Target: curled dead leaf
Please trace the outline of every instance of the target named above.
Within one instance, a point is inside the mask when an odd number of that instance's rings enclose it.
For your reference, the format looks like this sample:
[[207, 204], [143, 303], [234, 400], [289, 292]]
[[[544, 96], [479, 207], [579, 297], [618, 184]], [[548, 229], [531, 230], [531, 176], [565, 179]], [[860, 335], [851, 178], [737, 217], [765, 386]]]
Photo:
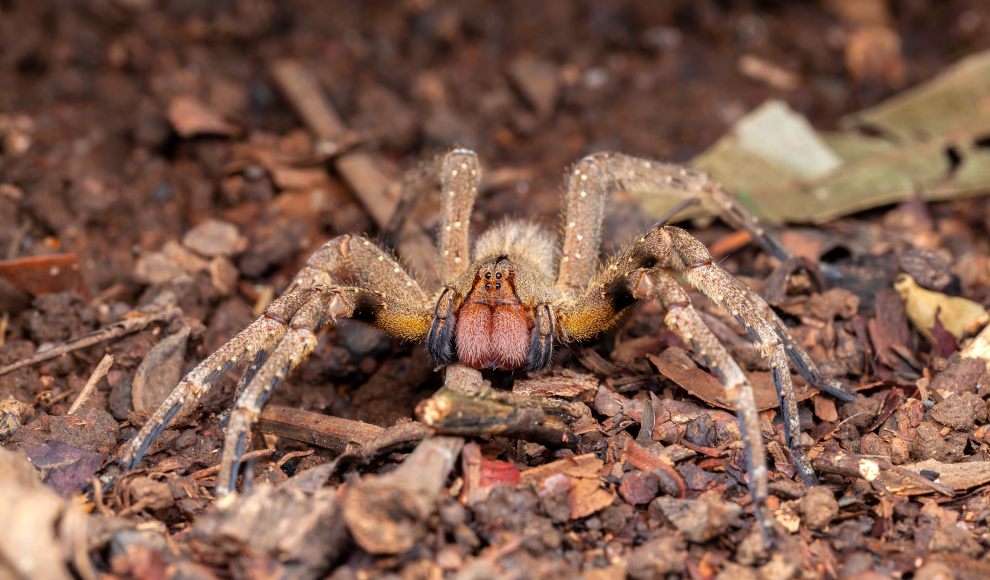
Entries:
[[930, 330], [936, 326], [936, 317], [944, 328], [958, 340], [967, 334], [974, 334], [983, 326], [990, 322], [990, 315], [980, 304], [964, 298], [950, 296], [920, 287], [909, 274], [899, 274], [895, 280], [894, 286], [904, 303], [909, 319], [928, 341], [936, 342]]

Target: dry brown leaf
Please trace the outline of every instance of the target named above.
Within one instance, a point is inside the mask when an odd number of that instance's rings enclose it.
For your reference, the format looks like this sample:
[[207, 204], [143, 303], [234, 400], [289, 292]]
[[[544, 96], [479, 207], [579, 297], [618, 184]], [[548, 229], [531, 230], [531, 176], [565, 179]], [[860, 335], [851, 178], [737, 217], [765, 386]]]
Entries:
[[[649, 359], [661, 374], [673, 381], [693, 395], [712, 405], [731, 410], [736, 409], [725, 393], [724, 387], [718, 379], [709, 373], [699, 368], [684, 368], [661, 357], [648, 355]], [[746, 374], [752, 385], [757, 406], [760, 411], [779, 407], [779, 403], [771, 372], [751, 372]], [[812, 397], [817, 391], [809, 389], [795, 376], [795, 392], [798, 402]]]
[[235, 136], [240, 133], [240, 128], [228, 122], [218, 113], [194, 97], [187, 95], [178, 95], [172, 99], [168, 106], [167, 117], [178, 134], [184, 138], [188, 138], [196, 135], [207, 134], [229, 136]]

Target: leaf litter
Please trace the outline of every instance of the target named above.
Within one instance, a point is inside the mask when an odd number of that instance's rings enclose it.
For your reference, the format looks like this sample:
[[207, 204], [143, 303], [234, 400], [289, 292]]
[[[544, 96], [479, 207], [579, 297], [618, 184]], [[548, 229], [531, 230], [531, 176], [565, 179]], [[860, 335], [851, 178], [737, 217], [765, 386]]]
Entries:
[[[338, 14], [350, 27], [310, 53], [334, 57], [268, 61], [250, 81], [209, 43], [261, 38], [271, 11], [216, 12], [214, 19], [148, 10], [162, 18], [143, 19], [137, 3], [122, 3], [112, 11], [67, 9], [74, 26], [109, 38], [100, 90], [85, 90], [83, 34], [63, 42], [77, 58], [37, 67], [44, 54], [30, 35], [5, 35], [14, 46], [0, 73], [46, 106], [0, 115], [4, 180], [0, 188], [0, 306], [6, 313], [0, 326], [0, 562], [21, 577], [72, 578], [402, 578], [477, 577], [693, 578], [986, 577], [990, 426], [986, 411], [990, 334], [977, 323], [990, 296], [985, 200], [963, 199], [986, 191], [986, 53], [976, 53], [939, 72], [900, 48], [900, 32], [885, 2], [834, 2], [814, 17], [835, 27], [850, 88], [840, 110], [789, 98], [808, 83], [835, 88], [835, 72], [816, 69], [841, 55], [816, 56], [799, 75], [783, 53], [769, 51], [734, 60], [745, 78], [719, 78], [684, 119], [663, 117], [677, 144], [657, 139], [656, 126], [614, 116], [658, 110], [653, 82], [694, 70], [678, 60], [681, 42], [696, 43], [693, 25], [651, 27], [631, 46], [581, 37], [589, 55], [488, 53], [502, 42], [451, 53], [508, 59], [496, 67], [445, 61], [432, 52], [491, 32], [454, 4], [409, 4], [418, 25], [402, 32], [415, 51], [393, 54], [363, 36], [381, 14]], [[694, 158], [770, 222], [824, 224], [777, 230], [798, 260], [782, 264], [753, 251], [720, 225], [696, 231], [782, 315], [822, 369], [856, 387], [861, 398], [844, 405], [797, 383], [806, 446], [824, 485], [806, 488], [787, 456], [767, 369], [736, 323], [696, 293], [691, 299], [755, 384], [767, 449], [778, 544], [768, 549], [755, 531], [738, 424], [707, 363], [664, 329], [659, 306], [641, 304], [615, 332], [582, 350], [564, 350], [551, 371], [507, 376], [450, 368], [441, 383], [422, 353], [346, 324], [331, 330], [262, 414], [237, 495], [217, 499], [212, 493], [223, 436], [222, 417], [237, 383], [231, 379], [157, 438], [140, 469], [123, 474], [113, 457], [183, 372], [263, 310], [312, 249], [336, 233], [382, 228], [400, 199], [398, 178], [419, 146], [482, 136], [482, 159], [510, 169], [492, 172], [474, 219], [479, 227], [506, 214], [530, 212], [549, 221], [556, 212], [553, 184], [537, 181], [601, 144], [668, 158]], [[430, 277], [431, 209], [407, 209], [396, 243]], [[709, 34], [734, 39], [804, 18], [795, 12], [735, 14], [731, 32], [690, 8]], [[615, 196], [618, 233], [651, 224], [628, 194]], [[25, 8], [5, 11], [0, 25], [38, 26], [37, 14]], [[970, 7], [951, 34], [964, 35], [990, 16]], [[174, 58], [168, 42], [204, 43], [212, 48]], [[431, 58], [432, 67], [373, 64], [387, 53], [400, 61]], [[561, 31], [559, 17], [536, 14], [537, 28]], [[77, 114], [83, 103], [134, 116]], [[900, 273], [915, 280], [904, 301], [894, 287]], [[368, 72], [360, 83], [339, 82], [350, 74], [342, 62]], [[844, 120], [845, 132], [814, 130], [855, 109]], [[108, 350], [115, 358], [109, 373], [93, 373]], [[927, 82], [891, 97], [906, 77]], [[105, 22], [127, 19], [141, 35]], [[640, 200], [647, 213], [666, 213], [651, 200]], [[711, 146], [731, 118], [737, 127]], [[171, 54], [152, 67], [152, 49]]]

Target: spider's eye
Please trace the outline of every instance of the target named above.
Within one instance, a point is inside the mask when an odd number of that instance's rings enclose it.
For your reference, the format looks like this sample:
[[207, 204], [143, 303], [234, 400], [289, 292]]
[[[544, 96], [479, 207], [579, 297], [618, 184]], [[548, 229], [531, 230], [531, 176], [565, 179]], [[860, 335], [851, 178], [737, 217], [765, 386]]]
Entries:
[[499, 272], [497, 273], [496, 274], [496, 279], [500, 279], [502, 278], [502, 274], [503, 273]]
[[491, 290], [491, 285], [490, 283], [486, 283], [485, 285], [485, 289], [487, 290]]
[[496, 283], [495, 285], [495, 289], [498, 290], [502, 289], [501, 288], [501, 284], [500, 283]]
[[491, 279], [491, 274], [490, 272], [486, 272], [485, 277], [487, 279]]

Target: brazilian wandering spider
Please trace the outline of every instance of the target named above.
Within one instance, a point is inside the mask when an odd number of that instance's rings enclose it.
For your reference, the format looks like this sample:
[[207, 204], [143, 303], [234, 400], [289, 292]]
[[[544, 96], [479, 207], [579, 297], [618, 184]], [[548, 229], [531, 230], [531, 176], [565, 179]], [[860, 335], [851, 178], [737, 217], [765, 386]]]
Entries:
[[[694, 310], [686, 293], [664, 270], [683, 271], [688, 281], [732, 314], [747, 331], [770, 366], [781, 403], [785, 439], [797, 468], [809, 486], [818, 481], [800, 445], [797, 406], [788, 364], [788, 354], [807, 382], [845, 401], [856, 397], [837, 381], [820, 376], [812, 360], [760, 296], [715, 264], [705, 246], [683, 229], [660, 223], [604, 264], [598, 263], [602, 219], [608, 192], [617, 187], [700, 198], [730, 225], [748, 231], [765, 249], [780, 258], [788, 254], [767, 237], [757, 221], [706, 174], [689, 168], [612, 153], [593, 154], [578, 161], [565, 181], [562, 242], [543, 227], [526, 221], [506, 221], [481, 234], [471, 252], [468, 227], [481, 175], [475, 153], [456, 147], [419, 168], [441, 184], [442, 201], [436, 253], [444, 286], [428, 293], [388, 251], [363, 236], [341, 235], [315, 251], [281, 297], [274, 301], [262, 316], [191, 371], [159, 407], [122, 454], [121, 464], [133, 469], [150, 444], [183, 407], [191, 408], [227, 368], [250, 361], [231, 414], [216, 489], [220, 494], [233, 491], [246, 436], [275, 386], [315, 348], [320, 328], [341, 318], [353, 318], [396, 338], [423, 343], [437, 365], [459, 362], [475, 368], [542, 369], [551, 365], [554, 345], [589, 340], [613, 325], [621, 312], [638, 300], [655, 299], [665, 309], [665, 324], [707, 361], [738, 410], [752, 494], [765, 527], [769, 519], [762, 512], [768, 492], [765, 452], [751, 385], [740, 368]], [[353, 272], [353, 285], [341, 280], [344, 271]]]

